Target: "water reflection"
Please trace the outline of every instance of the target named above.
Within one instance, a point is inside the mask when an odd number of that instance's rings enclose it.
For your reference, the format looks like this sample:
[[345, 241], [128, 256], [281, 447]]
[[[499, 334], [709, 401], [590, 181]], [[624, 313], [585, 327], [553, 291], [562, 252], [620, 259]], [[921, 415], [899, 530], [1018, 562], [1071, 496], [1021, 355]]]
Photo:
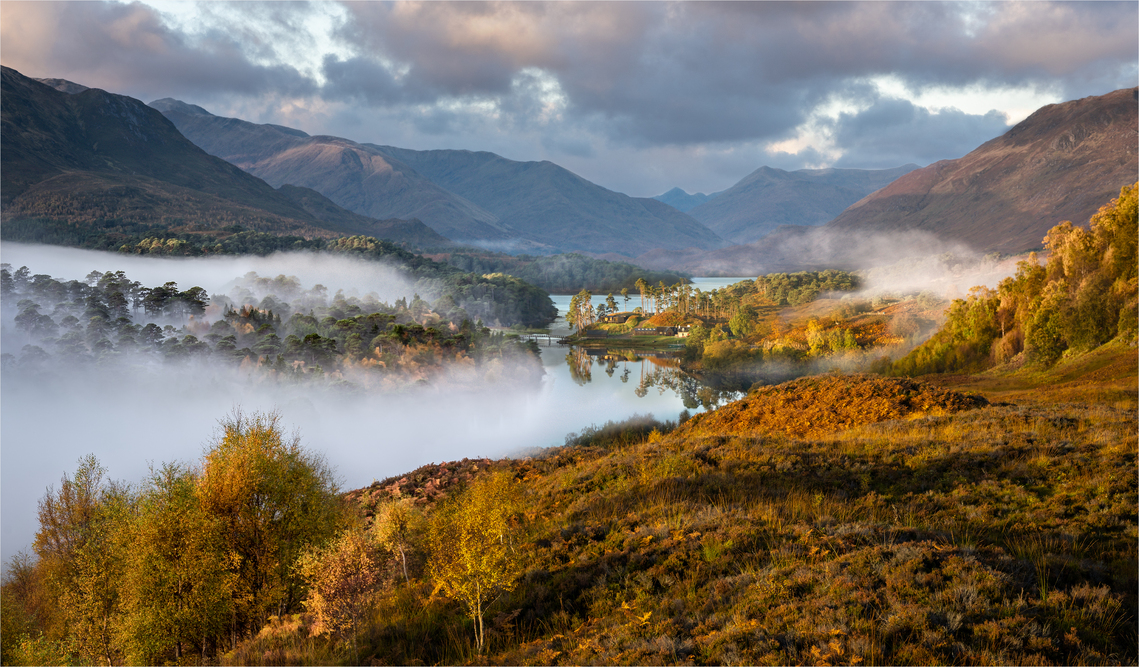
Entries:
[[702, 383], [683, 369], [680, 363], [681, 352], [674, 350], [656, 350], [650, 351], [613, 348], [589, 348], [572, 346], [565, 355], [565, 362], [571, 378], [578, 386], [585, 387], [593, 381], [593, 369], [595, 364], [611, 379], [620, 368], [619, 381], [626, 385], [635, 370], [638, 379], [632, 391], [639, 398], [647, 397], [650, 389], [656, 388], [659, 396], [671, 391], [679, 398], [685, 409], [699, 409], [710, 410], [741, 397], [741, 392], [714, 388]]

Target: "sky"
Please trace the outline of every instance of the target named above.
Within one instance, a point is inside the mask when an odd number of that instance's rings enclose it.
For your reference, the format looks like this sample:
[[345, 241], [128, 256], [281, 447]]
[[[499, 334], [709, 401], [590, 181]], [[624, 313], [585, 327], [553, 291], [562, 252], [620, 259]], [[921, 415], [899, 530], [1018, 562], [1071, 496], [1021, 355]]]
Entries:
[[201, 106], [213, 113], [402, 148], [488, 150], [514, 160], [551, 160], [604, 187], [635, 196], [654, 196], [677, 186], [691, 193], [722, 191], [762, 165], [780, 168], [887, 168], [960, 157], [1045, 105], [1139, 84], [1139, 2], [1020, 3], [846, 2], [557, 2], [549, 3], [343, 2], [26, 2], [0, 1], [0, 63], [31, 77], [60, 78], [149, 101], [170, 97]]

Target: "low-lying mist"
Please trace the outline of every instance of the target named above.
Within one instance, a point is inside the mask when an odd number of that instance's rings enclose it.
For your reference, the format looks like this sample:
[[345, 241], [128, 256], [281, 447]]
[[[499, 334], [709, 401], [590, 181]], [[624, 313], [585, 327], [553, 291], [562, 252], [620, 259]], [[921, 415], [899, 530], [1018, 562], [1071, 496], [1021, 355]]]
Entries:
[[1015, 274], [1018, 263], [1024, 256], [1004, 257], [993, 254], [985, 255], [957, 245], [954, 249], [937, 254], [925, 254], [903, 255], [888, 264], [884, 262], [858, 271], [865, 284], [862, 294], [868, 297], [890, 294], [901, 295], [928, 292], [947, 300], [965, 297], [970, 289], [979, 286], [995, 289], [1000, 281]]
[[14, 267], [28, 266], [33, 274], [47, 274], [57, 278], [82, 280], [91, 271], [122, 270], [133, 279], [147, 285], [158, 285], [175, 280], [181, 287], [200, 286], [212, 294], [226, 294], [245, 274], [252, 272], [271, 277], [281, 274], [297, 277], [304, 285], [323, 284], [328, 290], [330, 295], [341, 289], [348, 295], [362, 295], [372, 292], [381, 300], [390, 302], [402, 297], [411, 298], [416, 285], [402, 277], [396, 268], [350, 256], [307, 252], [274, 254], [264, 257], [248, 255], [195, 258], [173, 258], [102, 252], [63, 247], [5, 242], [0, 250], [0, 259]]
[[[393, 268], [344, 256], [305, 254], [195, 259], [159, 259], [65, 248], [4, 243], [0, 258], [13, 272], [25, 265], [27, 295], [37, 274], [92, 285], [89, 273], [123, 271], [126, 278], [149, 288], [176, 281], [178, 291], [200, 286], [213, 298], [204, 312], [156, 310], [121, 305], [132, 317], [86, 316], [107, 304], [9, 295], [1, 302], [0, 347], [4, 360], [0, 397], [2, 548], [4, 560], [30, 547], [37, 524], [36, 503], [82, 456], [93, 452], [114, 479], [138, 483], [152, 464], [197, 460], [223, 417], [237, 407], [245, 411], [278, 410], [308, 449], [325, 455], [349, 489], [432, 462], [479, 456], [500, 456], [526, 448], [560, 444], [565, 434], [589, 424], [588, 406], [566, 406], [543, 376], [537, 355], [520, 343], [484, 329], [463, 329], [436, 312], [440, 305], [414, 299], [418, 287]], [[341, 362], [318, 357], [323, 345], [332, 345], [328, 318], [306, 315], [313, 303], [311, 299], [350, 310], [336, 325], [357, 326], [355, 334], [339, 337]], [[16, 317], [36, 298], [50, 324], [17, 326]], [[241, 305], [262, 303], [268, 295], [280, 308], [276, 322], [264, 311]], [[290, 326], [306, 326], [323, 333], [284, 336]], [[278, 338], [252, 325], [261, 320], [283, 332]], [[355, 339], [361, 342], [354, 363], [348, 350]], [[383, 311], [369, 321], [363, 317], [371, 307]], [[272, 283], [275, 276], [296, 278]]]
[[1015, 272], [1015, 262], [979, 252], [966, 244], [941, 238], [929, 232], [914, 230], [891, 232], [874, 231], [854, 232], [823, 227], [805, 227], [787, 226], [754, 243], [734, 246], [712, 251], [654, 251], [638, 258], [637, 263], [647, 268], [684, 270], [696, 275], [736, 276], [831, 269], [856, 271], [867, 276], [870, 290], [902, 292], [932, 290], [940, 294], [953, 286], [963, 296], [974, 284], [994, 287], [1000, 279]]

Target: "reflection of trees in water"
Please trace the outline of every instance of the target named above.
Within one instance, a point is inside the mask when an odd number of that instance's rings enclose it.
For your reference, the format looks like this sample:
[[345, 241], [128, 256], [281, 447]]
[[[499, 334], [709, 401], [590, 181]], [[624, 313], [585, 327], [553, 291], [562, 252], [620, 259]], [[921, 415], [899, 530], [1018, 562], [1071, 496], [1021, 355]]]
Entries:
[[569, 367], [571, 376], [577, 384], [584, 386], [592, 380], [591, 372], [593, 364], [593, 360], [584, 348], [576, 347], [572, 347], [566, 357], [566, 362]]
[[679, 395], [686, 409], [701, 407], [709, 411], [720, 405], [737, 399], [741, 393], [735, 391], [718, 389], [701, 384], [698, 380], [677, 367], [662, 366], [652, 370], [647, 374], [642, 373], [642, 377], [635, 394], [643, 397], [651, 387], [658, 387], [660, 394], [669, 389]]
[[[603, 367], [607, 377], [612, 377], [619, 366], [623, 368], [619, 377], [622, 383], [628, 383], [631, 372], [630, 365], [635, 364], [639, 372], [639, 380], [634, 390], [635, 396], [644, 397], [654, 387], [662, 394], [667, 390], [672, 390], [681, 398], [685, 407], [689, 409], [700, 407], [710, 410], [739, 397], [739, 392], [705, 386], [700, 381], [684, 372], [676, 359], [644, 357], [629, 355], [610, 354], [596, 361]], [[577, 384], [584, 386], [592, 381], [592, 369], [595, 361], [584, 348], [573, 347], [565, 357], [571, 376]], [[647, 369], [645, 361], [649, 362]]]

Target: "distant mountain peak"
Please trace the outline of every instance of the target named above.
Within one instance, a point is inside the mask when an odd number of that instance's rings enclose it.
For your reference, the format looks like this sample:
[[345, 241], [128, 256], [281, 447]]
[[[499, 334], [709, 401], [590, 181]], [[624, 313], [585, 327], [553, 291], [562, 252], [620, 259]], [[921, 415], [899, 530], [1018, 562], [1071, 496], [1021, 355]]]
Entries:
[[678, 187], [674, 188], [663, 194], [651, 198], [673, 207], [683, 212], [686, 212], [702, 204], [715, 197], [718, 193], [714, 193], [710, 195], [702, 193], [689, 194], [684, 190]]
[[825, 224], [851, 205], [917, 167], [911, 164], [891, 169], [866, 170], [829, 168], [788, 171], [768, 166], [759, 167], [730, 188], [690, 210], [689, 214], [725, 239], [738, 244], [752, 243], [786, 225], [816, 226]]

